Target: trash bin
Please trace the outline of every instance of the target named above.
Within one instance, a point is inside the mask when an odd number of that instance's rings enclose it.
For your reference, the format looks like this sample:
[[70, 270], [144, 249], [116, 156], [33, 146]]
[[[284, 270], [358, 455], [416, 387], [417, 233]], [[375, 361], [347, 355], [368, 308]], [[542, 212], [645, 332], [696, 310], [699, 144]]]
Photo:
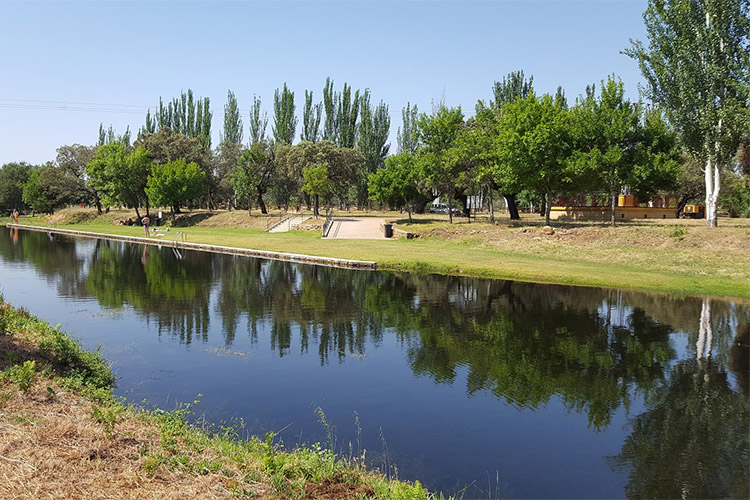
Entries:
[[392, 224], [388, 223], [384, 223], [383, 225], [383, 229], [385, 238], [389, 238], [393, 237], [393, 228]]

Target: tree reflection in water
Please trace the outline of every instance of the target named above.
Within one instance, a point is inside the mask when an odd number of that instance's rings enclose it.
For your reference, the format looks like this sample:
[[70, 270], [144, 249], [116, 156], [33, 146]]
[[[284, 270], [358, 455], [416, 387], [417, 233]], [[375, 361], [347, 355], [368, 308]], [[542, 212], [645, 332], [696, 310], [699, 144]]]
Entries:
[[[94, 298], [108, 309], [129, 306], [184, 343], [208, 340], [210, 320], [220, 321], [226, 347], [235, 343], [239, 325], [246, 324], [251, 342], [268, 342], [277, 356], [285, 356], [295, 349], [317, 352], [320, 363], [343, 362], [350, 356], [364, 356], [388, 335], [395, 335], [403, 346], [412, 372], [441, 384], [454, 384], [465, 369], [467, 394], [487, 392], [517, 408], [535, 409], [557, 397], [570, 411], [585, 414], [592, 429], [605, 430], [620, 407], [629, 413], [634, 400], [646, 402], [646, 411], [634, 417], [620, 454], [610, 460], [614, 467], [630, 472], [629, 497], [748, 497], [748, 338], [750, 334], [750, 307], [726, 302], [484, 279], [380, 272], [374, 273], [187, 251], [180, 260], [171, 250], [100, 240], [47, 239], [42, 233], [22, 233], [18, 245], [10, 237], [0, 238], [0, 255], [7, 261], [29, 262], [65, 295]], [[693, 353], [688, 360], [679, 354], [675, 341], [686, 338]]]

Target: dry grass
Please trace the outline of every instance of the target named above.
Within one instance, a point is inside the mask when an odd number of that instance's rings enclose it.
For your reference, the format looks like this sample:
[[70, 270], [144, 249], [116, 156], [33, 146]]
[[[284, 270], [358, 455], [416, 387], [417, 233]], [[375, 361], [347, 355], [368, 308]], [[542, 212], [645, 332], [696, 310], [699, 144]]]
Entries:
[[[230, 469], [233, 464], [227, 463], [222, 473], [208, 471], [202, 475], [192, 475], [159, 467], [151, 473], [143, 468], [149, 450], [159, 448], [159, 430], [155, 424], [149, 424], [135, 416], [128, 416], [120, 421], [112, 438], [106, 436], [101, 425], [92, 416], [91, 403], [81, 396], [66, 391], [48, 378], [38, 381], [26, 395], [13, 386], [2, 387], [0, 413], [0, 497], [7, 499], [72, 499], [107, 498], [130, 499], [176, 499], [192, 498], [215, 499], [235, 497], [231, 486], [243, 480], [240, 471]], [[255, 498], [268, 498], [268, 488], [261, 484], [252, 485]], [[189, 459], [196, 461], [218, 458], [194, 451]]]

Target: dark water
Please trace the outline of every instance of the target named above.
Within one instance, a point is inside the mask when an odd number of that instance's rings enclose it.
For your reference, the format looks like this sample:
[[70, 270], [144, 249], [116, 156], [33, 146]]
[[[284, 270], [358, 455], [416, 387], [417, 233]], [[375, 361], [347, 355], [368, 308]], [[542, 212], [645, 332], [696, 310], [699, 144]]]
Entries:
[[363, 448], [370, 463], [401, 478], [419, 481], [431, 489], [454, 493], [466, 487], [463, 498], [671, 498], [750, 497], [748, 358], [750, 307], [726, 301], [669, 298], [647, 294], [480, 279], [347, 270], [186, 251], [180, 260], [171, 249], [21, 231], [17, 234], [0, 230], [0, 290], [11, 304], [22, 306], [78, 337], [86, 348], [100, 346], [117, 371], [117, 393], [134, 402], [147, 401], [167, 408], [203, 395], [196, 409], [213, 422], [242, 420], [251, 434], [279, 431], [285, 445], [328, 440], [314, 409], [319, 406], [335, 429], [337, 449], [347, 455]]

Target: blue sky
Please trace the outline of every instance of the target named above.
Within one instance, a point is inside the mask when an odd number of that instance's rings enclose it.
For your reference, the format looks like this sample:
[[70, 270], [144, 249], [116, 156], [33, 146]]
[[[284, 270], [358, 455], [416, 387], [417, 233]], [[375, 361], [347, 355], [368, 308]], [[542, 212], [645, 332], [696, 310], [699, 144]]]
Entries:
[[147, 108], [156, 106], [161, 95], [167, 101], [191, 87], [197, 96], [211, 98], [214, 144], [218, 142], [227, 90], [235, 91], [243, 114], [247, 139], [247, 117], [253, 94], [259, 95], [272, 123], [271, 105], [274, 91], [286, 82], [294, 92], [300, 115], [305, 89], [314, 90], [315, 100], [320, 100], [326, 76], [332, 77], [339, 91], [345, 80], [356, 89], [370, 88], [373, 102], [385, 101], [390, 107], [393, 151], [402, 108], [409, 102], [418, 104], [420, 111], [430, 111], [431, 101], [444, 97], [447, 106], [461, 106], [468, 117], [478, 99], [489, 99], [492, 83], [515, 69], [533, 75], [536, 91], [552, 93], [561, 84], [571, 101], [590, 83], [596, 83], [613, 73], [623, 78], [628, 96], [636, 100], [642, 78], [635, 62], [620, 53], [633, 39], [645, 39], [642, 16], [647, 0], [547, 0], [460, 2], [313, 1], [155, 2], [11, 2], [0, 0], [0, 144], [0, 165], [12, 161], [40, 163], [54, 159], [57, 146], [76, 143], [94, 144], [100, 122], [122, 132], [129, 125], [134, 134], [143, 123]]

